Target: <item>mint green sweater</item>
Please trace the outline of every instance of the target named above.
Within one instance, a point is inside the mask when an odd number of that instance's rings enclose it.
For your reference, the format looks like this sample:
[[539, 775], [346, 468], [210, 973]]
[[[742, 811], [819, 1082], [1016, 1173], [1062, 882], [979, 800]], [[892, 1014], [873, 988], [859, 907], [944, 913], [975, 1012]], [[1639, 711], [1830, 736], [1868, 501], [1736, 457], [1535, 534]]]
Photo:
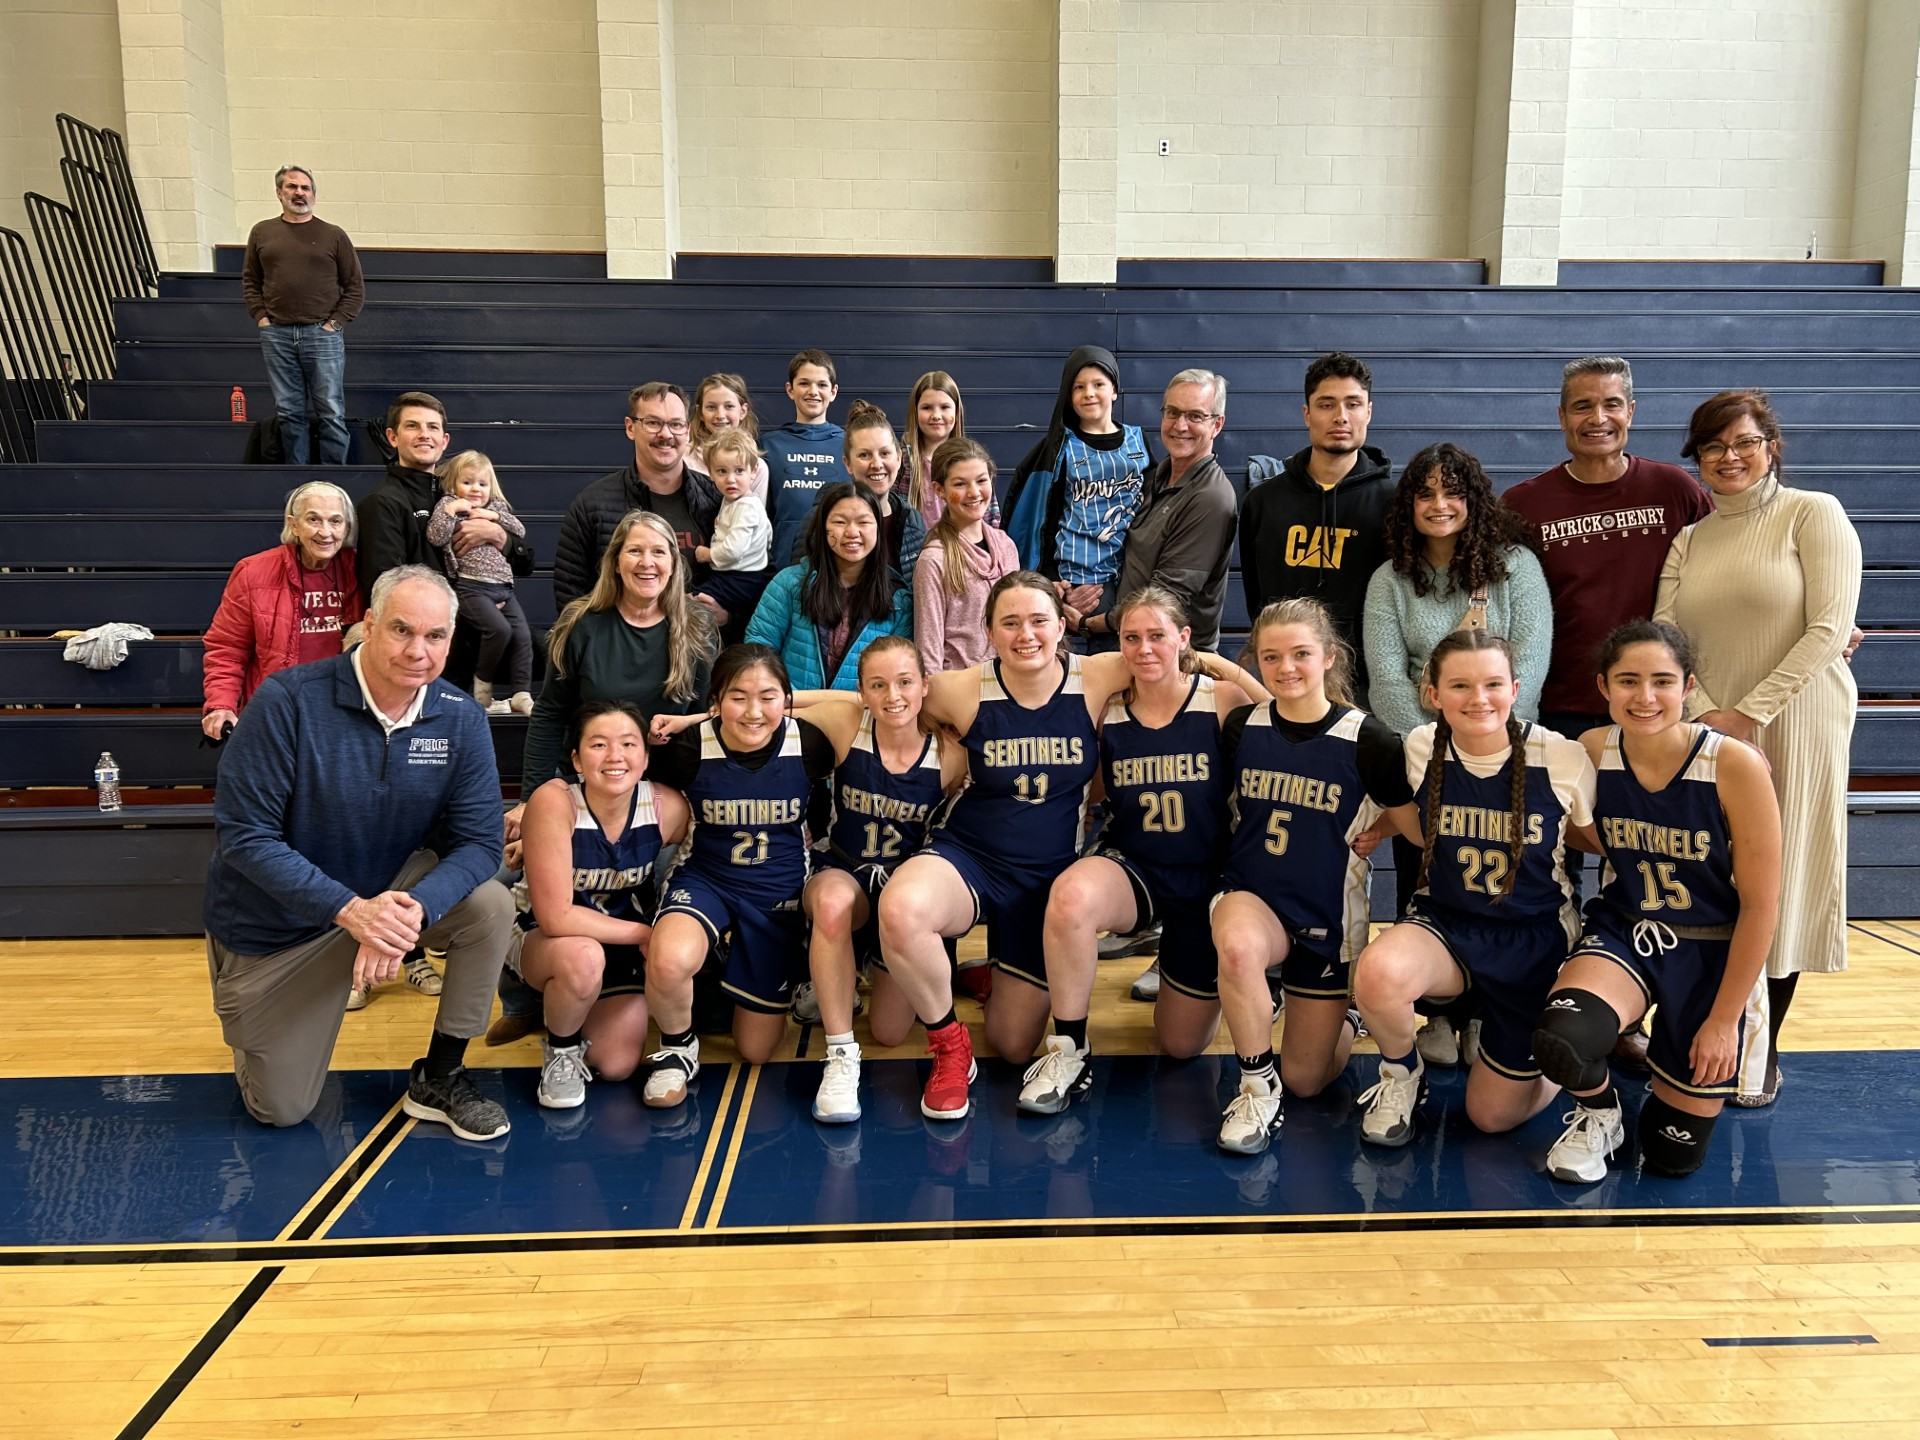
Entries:
[[[1364, 642], [1370, 683], [1369, 707], [1374, 715], [1403, 735], [1434, 718], [1420, 707], [1420, 682], [1427, 659], [1438, 642], [1461, 624], [1470, 596], [1453, 589], [1447, 579], [1427, 569], [1438, 585], [1424, 597], [1416, 597], [1411, 579], [1384, 563], [1374, 573], [1368, 585], [1363, 617]], [[1537, 557], [1521, 547], [1510, 547], [1504, 555], [1510, 575], [1489, 588], [1487, 614], [1489, 631], [1507, 638], [1515, 651], [1517, 695], [1515, 713], [1524, 720], [1536, 720], [1551, 653], [1552, 611], [1549, 590]]]

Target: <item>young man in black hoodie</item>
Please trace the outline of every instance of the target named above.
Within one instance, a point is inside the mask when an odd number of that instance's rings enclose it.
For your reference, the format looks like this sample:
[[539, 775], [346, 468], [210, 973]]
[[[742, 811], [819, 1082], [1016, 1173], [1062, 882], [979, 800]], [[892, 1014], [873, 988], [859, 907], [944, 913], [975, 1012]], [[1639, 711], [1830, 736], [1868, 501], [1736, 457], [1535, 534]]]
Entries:
[[[397, 452], [384, 477], [357, 506], [356, 573], [364, 604], [370, 607], [373, 583], [386, 571], [408, 564], [424, 564], [439, 573], [447, 573], [442, 550], [426, 541], [426, 526], [440, 494], [435, 468], [450, 443], [445, 406], [434, 396], [421, 392], [404, 392], [391, 403], [386, 418], [387, 443]], [[531, 574], [534, 554], [526, 542], [492, 521], [466, 520], [457, 529], [448, 546], [458, 555], [476, 544], [492, 544], [502, 549], [516, 576]], [[449, 682], [470, 691], [480, 638], [469, 626], [459, 626], [443, 673]]]
[[1366, 676], [1361, 639], [1365, 594], [1372, 574], [1385, 559], [1385, 516], [1394, 490], [1389, 457], [1365, 443], [1371, 418], [1371, 375], [1366, 363], [1343, 351], [1315, 359], [1306, 372], [1303, 414], [1310, 444], [1287, 459], [1282, 474], [1250, 490], [1243, 504], [1240, 526], [1243, 581], [1251, 619], [1272, 601], [1307, 595], [1328, 605], [1338, 632], [1354, 653], [1363, 704]]

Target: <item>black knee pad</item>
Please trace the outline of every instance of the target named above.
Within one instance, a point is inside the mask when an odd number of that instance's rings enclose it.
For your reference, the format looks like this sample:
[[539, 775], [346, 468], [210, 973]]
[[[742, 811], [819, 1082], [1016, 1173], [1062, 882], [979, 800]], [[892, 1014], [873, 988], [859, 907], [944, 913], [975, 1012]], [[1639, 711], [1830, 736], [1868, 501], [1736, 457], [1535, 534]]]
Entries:
[[1589, 1091], [1605, 1084], [1610, 1074], [1608, 1061], [1622, 1029], [1620, 1016], [1604, 999], [1583, 989], [1568, 989], [1552, 992], [1530, 1041], [1534, 1057], [1548, 1078], [1565, 1088], [1576, 1091]]
[[1718, 1117], [1696, 1115], [1679, 1109], [1655, 1095], [1649, 1095], [1641, 1109], [1638, 1124], [1638, 1138], [1643, 1164], [1649, 1170], [1671, 1177], [1684, 1177], [1697, 1171], [1703, 1162]]

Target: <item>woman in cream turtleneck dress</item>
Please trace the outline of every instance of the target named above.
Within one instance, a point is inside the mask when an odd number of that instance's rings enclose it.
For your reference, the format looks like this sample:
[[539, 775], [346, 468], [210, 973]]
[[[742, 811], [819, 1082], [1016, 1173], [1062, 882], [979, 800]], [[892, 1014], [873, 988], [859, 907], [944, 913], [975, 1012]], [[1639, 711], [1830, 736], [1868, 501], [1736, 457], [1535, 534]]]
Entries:
[[1763, 391], [1732, 391], [1715, 396], [1695, 410], [1683, 455], [1697, 458], [1702, 479], [1715, 494], [1716, 511], [1676, 536], [1660, 580], [1655, 618], [1677, 623], [1694, 640], [1699, 684], [1688, 712], [1715, 728], [1758, 746], [1770, 763], [1782, 813], [1783, 857], [1780, 918], [1768, 964], [1771, 1055], [1766, 1090], [1735, 1099], [1748, 1106], [1770, 1104], [1780, 1084], [1777, 1040], [1800, 973], [1846, 969], [1846, 794], [1857, 691], [1845, 658], [1860, 593], [1862, 554], [1858, 536], [1836, 498], [1782, 485], [1778, 468], [1782, 443], [1777, 419]]

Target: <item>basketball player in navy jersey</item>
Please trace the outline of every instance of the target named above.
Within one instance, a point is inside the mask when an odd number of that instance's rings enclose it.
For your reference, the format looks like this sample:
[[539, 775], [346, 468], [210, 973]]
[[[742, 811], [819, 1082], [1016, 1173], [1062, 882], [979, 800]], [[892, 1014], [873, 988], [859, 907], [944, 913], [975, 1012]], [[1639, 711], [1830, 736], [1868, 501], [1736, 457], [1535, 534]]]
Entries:
[[[731, 934], [723, 988], [734, 1001], [733, 1037], [747, 1063], [765, 1063], [785, 1032], [792, 985], [799, 977], [802, 934], [800, 894], [808, 873], [806, 814], [811, 787], [833, 771], [835, 746], [811, 722], [788, 716], [789, 684], [785, 667], [771, 648], [752, 644], [728, 647], [713, 665], [713, 716], [693, 718], [655, 754], [653, 775], [684, 793], [691, 811], [691, 837], [668, 877], [647, 955], [647, 994], [663, 1039], [641, 1097], [647, 1105], [664, 1109], [682, 1104], [699, 1069], [699, 1046], [692, 1027], [693, 980], [712, 946]], [[667, 716], [654, 721], [656, 738], [675, 729]]]
[[1097, 849], [1076, 862], [1053, 883], [1046, 911], [1043, 949], [1053, 1030], [1042, 1056], [1026, 1072], [1018, 1106], [1031, 1113], [1056, 1114], [1086, 1092], [1091, 1081], [1088, 1015], [1101, 930], [1124, 936], [1161, 924], [1161, 989], [1155, 1003], [1155, 1030], [1164, 1053], [1185, 1059], [1209, 1046], [1219, 1024], [1215, 953], [1206, 913], [1225, 853], [1228, 828], [1226, 772], [1219, 753], [1221, 716], [1251, 699], [1238, 683], [1216, 681], [1200, 671], [1185, 610], [1172, 592], [1148, 585], [1123, 598], [1110, 614], [1130, 682], [1107, 702], [1099, 733], [1100, 772], [1113, 817]]
[[1486, 1133], [1509, 1131], [1543, 1109], [1559, 1088], [1542, 1074], [1530, 1047], [1535, 1021], [1577, 931], [1563, 854], [1569, 836], [1591, 851], [1598, 846], [1592, 828], [1594, 769], [1581, 744], [1512, 717], [1515, 688], [1508, 642], [1483, 630], [1461, 630], [1444, 637], [1430, 654], [1424, 688], [1425, 706], [1440, 715], [1436, 724], [1418, 727], [1406, 740], [1407, 773], [1421, 799], [1422, 882], [1405, 917], [1366, 947], [1355, 966], [1356, 1002], [1381, 1053], [1379, 1082], [1364, 1093], [1363, 1140], [1382, 1146], [1404, 1146], [1413, 1135], [1415, 1110], [1424, 1091], [1424, 1066], [1414, 1048], [1416, 1000], [1448, 1000], [1472, 986], [1483, 996], [1481, 1049], [1469, 1075], [1465, 1106], [1469, 1121]]
[[[1220, 956], [1220, 994], [1241, 1067], [1240, 1088], [1223, 1116], [1217, 1144], [1242, 1155], [1263, 1153], [1283, 1122], [1283, 1088], [1305, 1097], [1319, 1093], [1344, 1069], [1360, 1029], [1359, 1013], [1349, 1007], [1353, 962], [1367, 942], [1370, 915], [1368, 855], [1388, 828], [1417, 839], [1419, 829], [1400, 736], [1352, 704], [1350, 659], [1327, 607], [1311, 598], [1271, 603], [1257, 618], [1251, 640], [1273, 703], [1233, 713], [1222, 738], [1235, 816], [1231, 847], [1210, 922]], [[1266, 972], [1278, 963], [1287, 1002], [1282, 1054], [1277, 1068], [1272, 1045], [1274, 1009]]]
[[1625, 1142], [1622, 1108], [1606, 1064], [1618, 1035], [1656, 1005], [1659, 1013], [1647, 1054], [1654, 1076], [1638, 1122], [1638, 1144], [1646, 1169], [1681, 1177], [1698, 1170], [1725, 1099], [1760, 1087], [1767, 1061], [1767, 988], [1761, 983], [1776, 924], [1781, 870], [1781, 824], [1770, 774], [1758, 752], [1705, 726], [1684, 722], [1682, 707], [1695, 682], [1689, 641], [1673, 625], [1641, 619], [1613, 630], [1600, 653], [1599, 687], [1614, 724], [1581, 737], [1597, 769], [1595, 819], [1606, 867], [1599, 895], [1587, 905], [1585, 934], [1558, 977], [1532, 1038], [1533, 1050], [1546, 1074], [1575, 1096], [1567, 1130], [1548, 1153], [1548, 1173], [1564, 1181], [1590, 1183], [1605, 1178], [1608, 1160]]
[[648, 758], [641, 712], [629, 701], [597, 700], [584, 705], [576, 719], [571, 761], [580, 783], [549, 779], [529, 799], [523, 824], [527, 907], [520, 916], [521, 946], [509, 950], [509, 964], [543, 996], [547, 1031], [537, 1098], [547, 1108], [566, 1109], [584, 1104], [590, 1047], [593, 1071], [607, 1080], [623, 1080], [637, 1069], [646, 1037], [645, 958], [655, 906], [653, 869], [664, 840], [677, 843], [685, 837], [688, 807], [680, 794], [645, 779]]
[[[868, 646], [859, 659], [859, 704], [836, 692], [802, 692], [795, 700], [841, 754], [832, 782], [833, 816], [817, 867], [802, 893], [802, 907], [812, 926], [808, 958], [827, 1048], [823, 1077], [813, 1105], [815, 1119], [830, 1125], [859, 1120], [860, 1049], [853, 1035], [858, 963], [879, 959], [877, 908], [881, 889], [904, 861], [924, 846], [930, 821], [945, 797], [965, 779], [965, 752], [923, 722], [923, 706], [928, 682], [912, 638], [885, 635]], [[880, 967], [876, 969], [870, 1026], [881, 1045], [900, 1044], [914, 1020], [912, 1008]]]

